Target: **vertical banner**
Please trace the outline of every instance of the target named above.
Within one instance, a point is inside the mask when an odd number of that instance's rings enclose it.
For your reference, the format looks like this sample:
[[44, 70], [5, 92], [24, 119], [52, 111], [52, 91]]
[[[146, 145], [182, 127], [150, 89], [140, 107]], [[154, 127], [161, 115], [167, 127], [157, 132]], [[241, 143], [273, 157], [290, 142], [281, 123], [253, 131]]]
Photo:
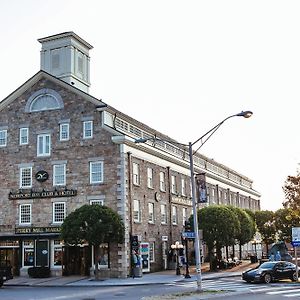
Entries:
[[207, 201], [207, 196], [206, 181], [206, 177], [205, 173], [200, 173], [196, 175], [196, 191], [197, 203], [206, 203]]

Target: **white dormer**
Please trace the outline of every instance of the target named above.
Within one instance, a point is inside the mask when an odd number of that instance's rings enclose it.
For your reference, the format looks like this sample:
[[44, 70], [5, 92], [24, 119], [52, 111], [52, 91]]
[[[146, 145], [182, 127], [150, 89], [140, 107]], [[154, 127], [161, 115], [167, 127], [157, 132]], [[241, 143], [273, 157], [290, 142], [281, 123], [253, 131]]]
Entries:
[[89, 50], [93, 48], [90, 44], [85, 41], [73, 32], [66, 32], [38, 39], [38, 41], [42, 44], [41, 55], [41, 69], [59, 78], [81, 90], [88, 93], [90, 84], [90, 63]]

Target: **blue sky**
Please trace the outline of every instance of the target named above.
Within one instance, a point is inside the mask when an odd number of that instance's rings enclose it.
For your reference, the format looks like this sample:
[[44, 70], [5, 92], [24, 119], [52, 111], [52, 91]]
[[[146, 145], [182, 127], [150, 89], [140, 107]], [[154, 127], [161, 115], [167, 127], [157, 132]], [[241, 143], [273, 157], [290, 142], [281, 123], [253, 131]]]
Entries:
[[36, 39], [61, 32], [73, 31], [95, 47], [91, 51], [91, 94], [123, 112], [184, 143], [195, 140], [221, 120], [242, 110], [252, 110], [254, 114], [250, 119], [234, 118], [228, 120], [200, 151], [204, 154], [254, 180], [253, 187], [262, 194], [262, 209], [279, 209], [284, 198], [282, 187], [288, 175], [295, 175], [300, 161], [299, 112], [300, 43], [299, 34], [300, 22], [299, 13], [300, 1], [254, 0], [250, 1], [236, 0], [202, 1], [154, 0], [150, 1], [116, 0], [95, 1], [61, 0], [14, 0], [10, 1], [2, 0], [0, 4], [1, 67], [2, 65], [0, 99], [4, 98], [37, 72], [40, 67], [39, 51], [41, 47]]

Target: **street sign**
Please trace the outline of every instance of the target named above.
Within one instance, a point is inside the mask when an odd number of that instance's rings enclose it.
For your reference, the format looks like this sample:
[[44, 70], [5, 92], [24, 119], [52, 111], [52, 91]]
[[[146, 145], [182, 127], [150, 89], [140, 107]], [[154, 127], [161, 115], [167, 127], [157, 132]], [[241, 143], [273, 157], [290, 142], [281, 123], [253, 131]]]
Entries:
[[295, 244], [299, 244], [299, 245], [295, 245], [295, 246], [299, 246], [300, 245], [300, 231], [300, 227], [292, 227], [292, 243], [294, 247], [294, 242]]
[[195, 232], [182, 232], [182, 237], [187, 238], [195, 238]]
[[294, 246], [292, 247], [299, 247], [300, 245], [300, 241], [293, 241], [290, 243]]

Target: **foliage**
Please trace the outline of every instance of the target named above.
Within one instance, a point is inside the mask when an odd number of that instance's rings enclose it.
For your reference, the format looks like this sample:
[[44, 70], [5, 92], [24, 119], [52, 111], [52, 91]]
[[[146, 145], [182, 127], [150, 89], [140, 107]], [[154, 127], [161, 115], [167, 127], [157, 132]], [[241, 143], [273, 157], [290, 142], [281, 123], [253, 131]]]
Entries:
[[287, 209], [280, 209], [275, 212], [275, 224], [279, 240], [281, 240], [287, 242], [291, 242], [291, 235], [292, 227], [298, 227], [300, 226], [299, 217], [295, 216], [290, 208], [285, 208]]
[[287, 180], [285, 182], [283, 189], [285, 195], [285, 199], [286, 199], [282, 205], [286, 208], [291, 210], [289, 210], [292, 219], [296, 219], [296, 218], [300, 219], [300, 175], [298, 172], [296, 176], [288, 176]]
[[262, 241], [266, 244], [267, 250], [268, 252], [268, 246], [276, 241], [276, 233], [277, 231], [275, 225], [275, 213], [272, 211], [265, 210], [261, 211], [256, 211], [255, 214], [255, 219], [258, 231], [260, 232], [262, 239]]
[[231, 245], [233, 241], [240, 229], [239, 221], [237, 217], [232, 210], [225, 206], [217, 205], [213, 205], [204, 208], [198, 211], [199, 229], [203, 229], [203, 238], [207, 245], [210, 257], [210, 261], [212, 261], [212, 251], [216, 246], [218, 259], [221, 259], [219, 249], [220, 251], [221, 247]]
[[61, 229], [61, 237], [66, 243], [78, 245], [87, 241], [91, 245], [97, 246], [102, 243], [115, 242], [121, 242], [124, 238], [124, 225], [120, 216], [109, 207], [97, 205], [84, 205], [68, 215], [63, 222]]

